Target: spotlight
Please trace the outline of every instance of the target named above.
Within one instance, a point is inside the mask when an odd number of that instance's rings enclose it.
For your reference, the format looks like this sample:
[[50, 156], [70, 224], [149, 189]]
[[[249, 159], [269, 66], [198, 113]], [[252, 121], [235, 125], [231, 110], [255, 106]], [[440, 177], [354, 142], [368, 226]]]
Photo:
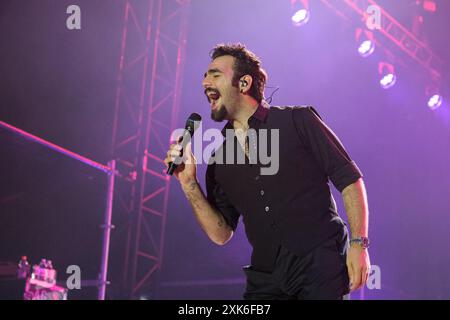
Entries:
[[363, 57], [367, 57], [371, 55], [374, 52], [375, 48], [375, 43], [373, 35], [373, 33], [369, 31], [365, 30], [364, 31], [360, 28], [356, 28], [355, 36], [356, 40], [359, 45], [358, 50], [359, 54]]
[[378, 71], [380, 76], [380, 84], [383, 89], [388, 89], [395, 85], [397, 78], [395, 72], [394, 66], [386, 62], [380, 62], [378, 67]]
[[309, 21], [310, 14], [309, 9], [309, 5], [308, 0], [291, 0], [291, 6], [293, 14], [291, 18], [292, 23], [297, 27], [301, 26], [305, 24]]
[[438, 94], [435, 94], [429, 98], [428, 102], [428, 106], [431, 110], [435, 110], [441, 106], [443, 101], [443, 97], [442, 96]]
[[391, 88], [396, 82], [396, 78], [395, 74], [389, 73], [382, 77], [382, 78], [380, 81], [380, 85], [385, 89]]
[[437, 8], [436, 2], [433, 0], [424, 0], [422, 4], [424, 10], [429, 12], [434, 13], [436, 12]]
[[440, 93], [440, 83], [439, 79], [433, 79], [433, 81], [428, 84], [425, 91], [425, 94], [428, 99], [427, 106], [428, 104], [429, 109], [434, 110], [435, 110], [440, 107], [443, 103], [443, 97]]
[[372, 40], [364, 40], [360, 45], [358, 49], [359, 54], [363, 57], [367, 57], [371, 55], [374, 52], [375, 46]]
[[296, 26], [300, 26], [307, 23], [309, 19], [309, 11], [305, 9], [301, 9], [294, 13], [294, 14], [291, 19], [292, 19], [293, 24]]

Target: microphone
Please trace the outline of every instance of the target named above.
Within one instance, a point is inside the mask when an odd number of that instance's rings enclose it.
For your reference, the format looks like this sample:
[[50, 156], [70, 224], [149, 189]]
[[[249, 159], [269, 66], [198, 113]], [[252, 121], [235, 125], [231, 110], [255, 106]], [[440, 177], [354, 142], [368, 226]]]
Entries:
[[[195, 131], [199, 126], [201, 121], [201, 117], [200, 115], [196, 113], [192, 113], [187, 120], [185, 125], [185, 129], [180, 141], [178, 142], [181, 143], [183, 150], [187, 144], [191, 139]], [[173, 163], [175, 162], [170, 162], [166, 173], [170, 175], [173, 175], [173, 173], [178, 166], [178, 164]]]

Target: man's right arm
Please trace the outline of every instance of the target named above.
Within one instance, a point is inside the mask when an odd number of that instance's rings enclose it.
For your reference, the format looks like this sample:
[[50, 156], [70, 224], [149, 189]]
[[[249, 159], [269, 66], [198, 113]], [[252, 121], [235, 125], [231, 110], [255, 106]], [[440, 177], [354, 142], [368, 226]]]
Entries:
[[208, 202], [199, 184], [196, 180], [188, 182], [180, 183], [183, 190], [194, 211], [196, 217], [201, 227], [213, 242], [219, 245], [224, 245], [230, 240], [233, 235], [233, 230], [227, 223], [223, 215]]
[[[233, 235], [233, 230], [227, 223], [224, 217], [216, 208], [211, 205], [205, 196], [196, 178], [196, 162], [191, 150], [191, 143], [188, 143], [183, 156], [184, 160], [176, 169], [174, 173], [194, 211], [196, 217], [201, 227], [211, 240], [218, 245], [224, 245], [230, 240]], [[167, 168], [170, 162], [174, 161], [176, 157], [180, 157], [182, 154], [182, 148], [180, 144], [172, 144], [164, 161]]]

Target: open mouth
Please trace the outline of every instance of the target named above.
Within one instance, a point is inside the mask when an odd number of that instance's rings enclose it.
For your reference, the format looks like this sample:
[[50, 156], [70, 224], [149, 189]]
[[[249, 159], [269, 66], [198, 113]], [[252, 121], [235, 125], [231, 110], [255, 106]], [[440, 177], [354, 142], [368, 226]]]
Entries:
[[212, 108], [215, 108], [217, 106], [217, 102], [220, 97], [220, 94], [218, 90], [210, 88], [209, 88], [205, 90], [205, 94], [207, 97], [208, 101], [210, 104]]

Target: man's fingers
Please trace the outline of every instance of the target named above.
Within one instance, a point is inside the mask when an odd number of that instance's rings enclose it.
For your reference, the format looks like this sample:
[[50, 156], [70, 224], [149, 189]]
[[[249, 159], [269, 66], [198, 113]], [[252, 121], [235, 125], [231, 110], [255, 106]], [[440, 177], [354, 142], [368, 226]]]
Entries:
[[168, 155], [169, 158], [173, 158], [180, 157], [182, 154], [182, 152], [178, 150], [171, 150]]
[[356, 290], [361, 287], [362, 275], [362, 271], [363, 270], [354, 268], [354, 273], [353, 280], [354, 280], [352, 284], [352, 290]]
[[172, 144], [166, 154], [166, 158], [164, 160], [165, 166], [168, 167], [170, 162], [172, 162], [178, 165], [180, 165], [182, 162], [182, 154], [183, 156], [182, 146], [178, 144]]
[[350, 286], [350, 290], [354, 290], [351, 288], [353, 288], [354, 278], [354, 274], [353, 265], [348, 261], [347, 260], [347, 265], [349, 280]]
[[190, 141], [189, 144], [188, 142], [185, 148], [185, 151], [186, 157], [190, 158], [191, 156], [192, 158], [192, 146]]
[[173, 140], [171, 138], [171, 141], [169, 142], [174, 143], [180, 143], [182, 139], [182, 136], [181, 135], [177, 137]]
[[192, 153], [192, 145], [190, 141], [186, 146], [184, 156], [186, 165], [187, 164], [194, 164], [196, 161]]
[[370, 267], [364, 267], [362, 273], [363, 277], [362, 281], [362, 285], [365, 285], [367, 282], [370, 272]]
[[182, 149], [182, 145], [180, 144], [171, 144], [167, 153], [167, 155], [170, 151], [174, 150], [178, 150], [181, 151]]
[[178, 165], [180, 165], [184, 163], [189, 164], [195, 164], [196, 162], [194, 155], [192, 153], [192, 147], [191, 142], [188, 142], [184, 148], [183, 147], [180, 143], [175, 143], [171, 144], [169, 149], [166, 154], [166, 157], [164, 161], [164, 162], [167, 168], [168, 167], [170, 162], [172, 162]]
[[351, 261], [348, 261], [347, 264], [348, 272], [349, 274], [350, 290], [351, 291], [357, 290], [361, 285], [361, 270], [354, 265]]
[[365, 284], [366, 280], [367, 269], [364, 267], [362, 267], [361, 270], [361, 286]]

